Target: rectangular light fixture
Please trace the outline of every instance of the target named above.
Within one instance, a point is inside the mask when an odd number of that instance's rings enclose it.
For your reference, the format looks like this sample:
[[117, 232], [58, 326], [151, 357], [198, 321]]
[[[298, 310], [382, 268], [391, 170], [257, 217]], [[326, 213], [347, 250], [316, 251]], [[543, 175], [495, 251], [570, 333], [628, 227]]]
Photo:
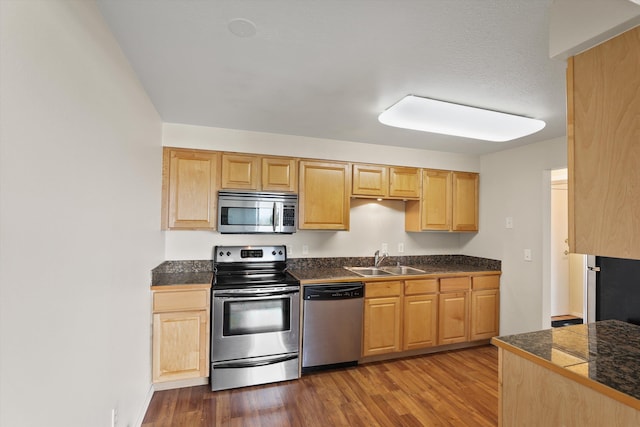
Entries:
[[412, 95], [408, 95], [380, 114], [377, 120], [386, 125], [402, 128], [497, 142], [508, 141], [526, 136], [539, 131], [545, 127], [546, 123], [540, 120], [499, 112], [426, 98]]

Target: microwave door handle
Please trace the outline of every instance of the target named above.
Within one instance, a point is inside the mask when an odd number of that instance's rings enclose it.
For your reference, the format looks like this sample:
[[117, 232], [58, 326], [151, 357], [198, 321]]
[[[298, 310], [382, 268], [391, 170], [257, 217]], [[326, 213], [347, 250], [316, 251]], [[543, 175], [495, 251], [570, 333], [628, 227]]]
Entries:
[[276, 232], [279, 224], [279, 217], [278, 213], [277, 204], [275, 201], [273, 204], [273, 217], [272, 215], [273, 221], [272, 219], [273, 225], [273, 231]]

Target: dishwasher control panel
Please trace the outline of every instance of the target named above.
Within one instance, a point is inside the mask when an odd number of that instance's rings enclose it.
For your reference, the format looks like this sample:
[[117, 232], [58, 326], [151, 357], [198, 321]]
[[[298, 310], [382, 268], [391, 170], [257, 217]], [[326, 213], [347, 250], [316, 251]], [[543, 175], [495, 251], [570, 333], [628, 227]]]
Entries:
[[303, 294], [303, 300], [334, 300], [345, 299], [364, 298], [364, 286], [360, 283], [350, 283], [348, 284], [326, 285], [305, 286]]

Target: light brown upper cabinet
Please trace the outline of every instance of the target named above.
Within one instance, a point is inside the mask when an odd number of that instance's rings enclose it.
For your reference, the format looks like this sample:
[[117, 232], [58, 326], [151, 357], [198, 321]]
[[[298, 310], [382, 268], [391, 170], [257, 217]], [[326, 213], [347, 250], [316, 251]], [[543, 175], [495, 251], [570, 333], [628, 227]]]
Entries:
[[571, 252], [593, 254], [604, 256], [640, 259], [640, 247], [637, 243], [637, 237], [640, 233], [640, 145], [640, 26], [569, 59], [567, 73], [569, 201], [569, 246]]
[[452, 231], [478, 231], [478, 210], [479, 202], [478, 198], [479, 192], [479, 175], [476, 173], [460, 172], [453, 171], [452, 174]]
[[222, 153], [221, 189], [257, 190], [283, 192], [295, 192], [297, 188], [297, 159], [284, 157], [272, 157], [231, 153]]
[[347, 163], [304, 160], [299, 162], [299, 229], [336, 230], [349, 230], [349, 215], [350, 203], [349, 190], [351, 186], [351, 180], [350, 167]]
[[266, 191], [291, 192], [296, 192], [298, 187], [297, 164], [297, 159], [293, 158], [269, 157], [262, 157], [262, 189]]
[[222, 155], [222, 167], [221, 188], [226, 189], [258, 190], [260, 179], [260, 160], [259, 156], [224, 153]]
[[478, 187], [479, 175], [475, 173], [425, 169], [422, 172], [422, 201], [407, 201], [405, 208], [405, 231], [478, 231]]
[[163, 229], [216, 229], [217, 176], [219, 169], [219, 154], [214, 152], [164, 147], [163, 152], [162, 197], [162, 207], [161, 220]]
[[353, 178], [352, 195], [360, 197], [368, 197], [400, 199], [418, 199], [420, 195], [420, 169], [408, 167], [392, 167], [379, 165], [357, 164], [352, 164], [352, 170]]

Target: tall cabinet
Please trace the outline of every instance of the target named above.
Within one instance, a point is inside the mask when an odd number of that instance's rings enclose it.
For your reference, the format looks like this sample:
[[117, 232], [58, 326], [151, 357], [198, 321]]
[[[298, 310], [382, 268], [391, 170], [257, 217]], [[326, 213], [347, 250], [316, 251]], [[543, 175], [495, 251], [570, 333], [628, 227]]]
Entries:
[[613, 257], [640, 259], [640, 247], [637, 243], [640, 227], [640, 136], [640, 26], [569, 59], [567, 74], [569, 193], [569, 244], [571, 252], [594, 254]]

